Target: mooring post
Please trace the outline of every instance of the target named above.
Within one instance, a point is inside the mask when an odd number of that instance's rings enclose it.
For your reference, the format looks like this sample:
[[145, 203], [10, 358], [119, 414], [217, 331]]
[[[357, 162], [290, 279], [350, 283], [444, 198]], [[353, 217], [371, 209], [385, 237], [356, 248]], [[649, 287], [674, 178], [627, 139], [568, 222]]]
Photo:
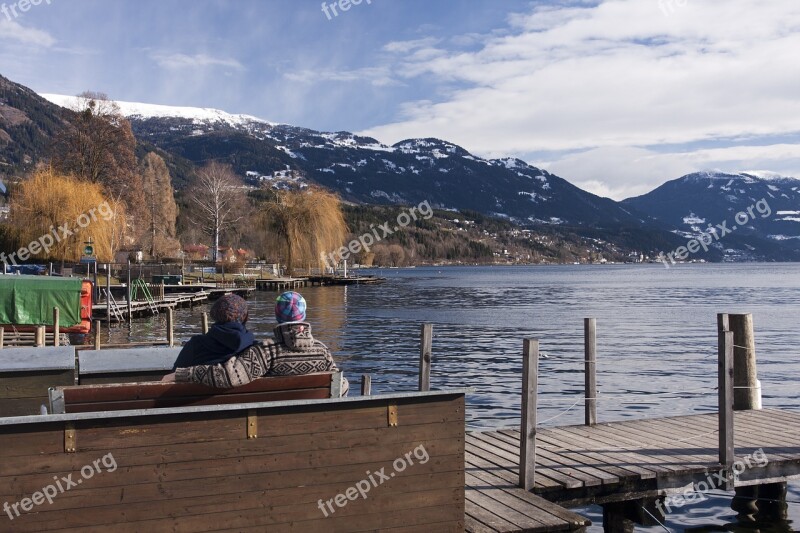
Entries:
[[174, 325], [173, 308], [167, 308], [167, 313], [166, 317], [167, 323], [167, 342], [169, 347], [174, 347]]
[[734, 335], [734, 410], [756, 410], [761, 409], [761, 394], [760, 383], [757, 378], [757, 371], [753, 319], [752, 314], [730, 314], [729, 319], [729, 329]]
[[539, 344], [538, 339], [525, 339], [523, 346], [523, 371], [520, 446], [519, 481], [519, 485], [527, 491], [533, 490], [535, 482], [536, 445], [537, 407]]
[[95, 329], [95, 333], [94, 344], [95, 350], [100, 350], [101, 342], [100, 336], [101, 332], [101, 321], [98, 320], [94, 322]]
[[585, 425], [592, 426], [597, 424], [597, 396], [596, 373], [596, 356], [597, 352], [596, 335], [596, 318], [584, 318], [585, 361]]
[[208, 314], [207, 312], [203, 312], [201, 316], [201, 323], [202, 333], [204, 334], [208, 333], [209, 327], [209, 319]]
[[734, 334], [726, 329], [729, 325], [729, 316], [725, 314], [718, 314], [718, 393], [719, 403], [718, 407], [719, 427], [719, 462], [723, 469], [725, 480], [724, 487], [718, 487], [724, 490], [733, 490], [734, 486], [733, 468], [734, 460], [734, 419], [733, 415], [734, 381]]
[[45, 326], [36, 326], [34, 343], [36, 347], [45, 347]]
[[110, 279], [111, 277], [111, 273], [110, 264], [105, 264], [106, 270], [106, 309], [107, 313], [106, 320], [108, 326], [110, 327], [111, 321], [111, 283]]
[[421, 329], [420, 362], [419, 367], [419, 391], [430, 391], [430, 378], [432, 354], [432, 324], [422, 324]]
[[361, 382], [361, 396], [371, 396], [371, 376], [367, 374], [363, 374]]
[[60, 332], [60, 309], [57, 307], [53, 307], [53, 346], [60, 346], [59, 330]]
[[127, 307], [128, 319], [129, 325], [132, 321], [132, 308], [131, 297], [132, 293], [131, 282], [131, 262], [128, 258], [127, 265], [127, 274], [126, 297], [126, 303]]

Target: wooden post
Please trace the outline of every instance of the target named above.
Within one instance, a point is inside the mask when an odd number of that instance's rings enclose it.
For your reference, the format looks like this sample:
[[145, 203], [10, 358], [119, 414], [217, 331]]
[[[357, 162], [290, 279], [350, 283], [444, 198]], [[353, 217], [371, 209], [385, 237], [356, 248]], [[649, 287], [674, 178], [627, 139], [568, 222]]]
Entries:
[[101, 342], [100, 336], [101, 334], [101, 322], [98, 320], [94, 322], [95, 330], [95, 337], [94, 341], [95, 350], [100, 350]]
[[204, 312], [201, 317], [201, 323], [202, 333], [204, 334], [208, 333], [209, 328], [208, 313]]
[[3, 349], [4, 347], [4, 328], [2, 327], [0, 327], [0, 349]]
[[535, 339], [525, 339], [523, 346], [523, 367], [522, 404], [520, 444], [519, 485], [527, 491], [533, 490], [535, 481], [536, 443], [538, 370], [539, 350], [539, 341]]
[[371, 375], [363, 374], [361, 382], [361, 396], [371, 396]]
[[166, 316], [167, 324], [167, 342], [169, 347], [174, 347], [174, 324], [173, 309], [168, 307]]
[[420, 352], [419, 375], [419, 391], [430, 391], [430, 377], [432, 353], [432, 324], [423, 324], [421, 327], [421, 341]]
[[53, 307], [53, 346], [60, 346], [59, 330], [60, 332], [60, 309], [57, 307]]
[[597, 424], [597, 403], [596, 366], [596, 318], [584, 318], [584, 325], [585, 349], [585, 425], [592, 426]]
[[756, 358], [753, 321], [752, 314], [730, 314], [729, 319], [730, 325], [729, 329], [734, 335], [734, 393], [733, 400], [734, 410], [756, 410], [761, 409], [761, 395], [760, 384], [757, 378]]
[[[718, 369], [719, 421], [719, 461], [723, 469], [726, 480], [724, 490], [733, 490], [734, 437], [733, 399], [734, 393], [733, 385], [734, 381], [734, 334], [729, 331], [720, 331], [719, 342], [720, 343]], [[721, 328], [725, 320], [721, 314], [717, 320]]]
[[131, 262], [128, 258], [127, 267], [127, 274], [126, 297], [126, 304], [127, 306], [128, 320], [130, 324], [132, 320], [132, 309], [131, 296], [132, 292], [131, 285]]
[[45, 347], [45, 326], [36, 326], [35, 333], [35, 347]]
[[107, 312], [106, 321], [110, 328], [111, 320], [111, 284], [110, 280], [111, 274], [110, 266], [107, 262], [106, 267], [106, 310]]

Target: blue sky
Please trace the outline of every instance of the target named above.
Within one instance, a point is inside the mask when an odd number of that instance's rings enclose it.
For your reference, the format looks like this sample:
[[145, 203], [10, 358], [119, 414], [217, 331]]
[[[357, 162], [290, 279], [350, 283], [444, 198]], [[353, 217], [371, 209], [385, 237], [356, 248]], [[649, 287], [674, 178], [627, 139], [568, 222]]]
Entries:
[[371, 135], [388, 144], [410, 137], [440, 137], [482, 156], [516, 156], [554, 172], [591, 191], [616, 198], [644, 193], [662, 182], [696, 170], [770, 170], [800, 178], [800, 70], [795, 56], [800, 47], [800, 3], [793, 0], [611, 0], [600, 1], [426, 0], [365, 0], [330, 18], [322, 11], [321, 0], [41, 0], [23, 13], [19, 1], [5, 0], [6, 12], [0, 12], [0, 74], [44, 93], [76, 94], [86, 90], [102, 91], [117, 100], [214, 108], [322, 130], [347, 130]]

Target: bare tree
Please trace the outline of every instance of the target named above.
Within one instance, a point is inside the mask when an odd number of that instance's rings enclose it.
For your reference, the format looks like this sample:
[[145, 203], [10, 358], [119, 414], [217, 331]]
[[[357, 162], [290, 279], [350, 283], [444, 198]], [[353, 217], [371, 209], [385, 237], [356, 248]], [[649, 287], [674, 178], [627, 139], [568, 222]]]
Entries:
[[235, 174], [230, 166], [212, 162], [200, 170], [196, 181], [189, 191], [189, 198], [194, 210], [194, 221], [213, 239], [212, 258], [215, 263], [219, 258], [220, 235], [226, 228], [240, 220], [247, 201], [242, 182]]

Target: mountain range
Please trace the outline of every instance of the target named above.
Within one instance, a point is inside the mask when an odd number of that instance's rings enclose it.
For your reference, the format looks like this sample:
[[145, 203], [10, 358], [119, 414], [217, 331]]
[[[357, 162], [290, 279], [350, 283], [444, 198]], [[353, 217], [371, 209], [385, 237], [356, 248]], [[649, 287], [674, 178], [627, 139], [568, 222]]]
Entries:
[[[648, 194], [619, 202], [584, 191], [563, 178], [515, 158], [485, 159], [449, 142], [433, 138], [405, 140], [391, 146], [348, 132], [324, 132], [262, 120], [248, 115], [236, 115], [217, 110], [118, 102], [142, 147], [153, 147], [167, 155], [177, 190], [192, 182], [194, 169], [211, 160], [227, 162], [252, 185], [279, 188], [294, 187], [315, 183], [336, 191], [346, 201], [358, 204], [415, 205], [425, 201], [442, 210], [469, 210], [504, 219], [524, 227], [562, 227], [590, 238], [603, 238], [624, 248], [646, 252], [668, 251], [726, 221], [730, 228], [736, 214], [751, 207], [755, 216], [692, 258], [715, 260], [800, 260], [800, 180], [763, 173], [727, 174], [713, 171], [693, 174], [668, 182]], [[0, 174], [19, 175], [46, 156], [47, 141], [68, 122], [76, 98], [56, 95], [39, 95], [0, 76]], [[771, 210], [765, 217], [754, 206], [763, 199]]]

